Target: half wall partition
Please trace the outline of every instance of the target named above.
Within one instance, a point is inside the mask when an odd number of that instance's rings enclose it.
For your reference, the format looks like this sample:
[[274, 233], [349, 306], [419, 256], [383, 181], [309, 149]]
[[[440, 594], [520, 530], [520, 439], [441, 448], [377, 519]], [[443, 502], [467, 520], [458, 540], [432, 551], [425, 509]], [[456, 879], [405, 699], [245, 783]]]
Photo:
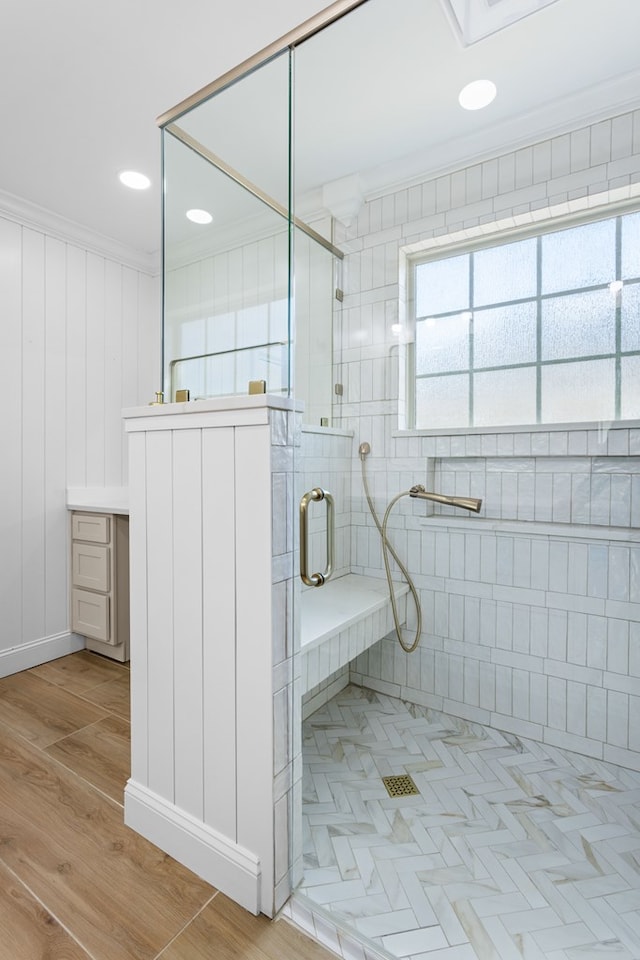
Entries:
[[286, 40], [161, 120], [163, 148], [163, 403], [124, 412], [129, 436], [132, 610], [132, 772], [125, 794], [125, 822], [253, 912], [274, 915], [301, 879], [301, 785], [298, 537], [294, 510], [301, 496], [298, 478], [301, 421], [331, 425], [336, 351], [334, 329], [340, 324], [340, 251], [332, 244], [330, 219], [300, 220], [294, 213], [292, 114], [294, 43]]

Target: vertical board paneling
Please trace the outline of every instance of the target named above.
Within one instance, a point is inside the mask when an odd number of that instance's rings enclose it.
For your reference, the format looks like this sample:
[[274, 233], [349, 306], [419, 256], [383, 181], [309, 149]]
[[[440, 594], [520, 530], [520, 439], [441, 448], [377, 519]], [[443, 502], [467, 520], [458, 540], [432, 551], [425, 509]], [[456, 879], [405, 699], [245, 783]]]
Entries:
[[122, 469], [122, 445], [123, 427], [120, 416], [122, 405], [122, 324], [123, 320], [122, 289], [122, 266], [112, 261], [105, 262], [105, 359], [104, 366], [105, 388], [105, 486], [117, 486], [121, 483]]
[[89, 252], [87, 259], [86, 336], [86, 409], [87, 413], [86, 452], [87, 463], [86, 474], [87, 485], [105, 485], [105, 260]]
[[147, 612], [149, 645], [148, 652], [148, 719], [149, 787], [163, 797], [174, 800], [174, 697], [173, 680], [174, 658], [173, 615], [173, 507], [172, 484], [172, 435], [168, 430], [148, 433], [146, 452], [147, 498], [147, 595], [150, 599]]
[[162, 329], [159, 277], [153, 278], [143, 274], [138, 275], [138, 354], [139, 358], [137, 383], [138, 387], [138, 403], [146, 403], [153, 399], [154, 391], [163, 389], [162, 380], [161, 357]]
[[22, 474], [21, 469], [22, 403], [21, 370], [22, 337], [21, 330], [21, 229], [17, 224], [0, 218], [0, 352], [3, 368], [3, 390], [6, 400], [6, 409], [2, 421], [1, 443], [2, 453], [2, 466], [0, 470], [0, 510], [2, 514], [2, 547], [0, 554], [0, 649], [6, 649], [20, 642], [22, 634], [22, 614], [21, 591], [22, 568], [21, 497]]
[[270, 432], [268, 426], [236, 427], [235, 449], [236, 471], [236, 628], [238, 641], [237, 658], [237, 792], [238, 844], [260, 852], [263, 890], [267, 897], [273, 886], [273, 776], [271, 606], [271, 505]]
[[129, 437], [129, 461], [131, 466], [129, 488], [130, 524], [130, 626], [131, 672], [131, 777], [135, 781], [148, 787], [148, 695], [147, 691], [149, 635], [148, 631], [147, 588], [147, 517], [146, 494], [146, 433], [131, 433]]
[[68, 565], [60, 560], [67, 552], [68, 519], [65, 507], [66, 467], [66, 338], [65, 321], [67, 304], [65, 275], [66, 263], [66, 250], [64, 242], [46, 237], [45, 244], [45, 312], [46, 334], [45, 369], [45, 568], [46, 572], [45, 593], [45, 636], [64, 632], [68, 623]]
[[232, 840], [237, 840], [236, 819], [236, 673], [235, 618], [235, 537], [234, 428], [203, 430], [202, 451], [203, 466], [202, 513], [203, 555], [203, 687], [206, 692], [203, 705], [204, 754], [207, 758], [204, 787], [204, 821]]
[[24, 565], [22, 587], [22, 640], [29, 642], [45, 636], [44, 594], [45, 590], [44, 469], [45, 437], [44, 433], [45, 379], [45, 353], [46, 347], [44, 289], [44, 236], [30, 229], [23, 229], [22, 248], [22, 528]]
[[87, 479], [86, 441], [87, 429], [87, 410], [85, 398], [87, 379], [86, 352], [87, 343], [86, 322], [87, 295], [86, 288], [87, 253], [70, 244], [67, 248], [66, 271], [67, 300], [66, 335], [67, 365], [66, 398], [67, 474], [67, 484], [71, 486], [83, 486]]
[[199, 819], [203, 819], [203, 684], [202, 587], [202, 475], [201, 430], [175, 430], [173, 440], [173, 526], [174, 606], [174, 661], [175, 763], [175, 804]]
[[2, 466], [0, 470], [0, 527], [3, 547], [0, 559], [0, 651], [58, 636], [69, 630], [67, 487], [127, 484], [120, 408], [148, 400], [158, 381], [161, 330], [158, 318], [158, 280], [45, 233], [2, 217], [0, 223], [0, 354], [3, 359], [3, 386], [9, 409], [2, 426]]
[[[132, 268], [122, 267], [122, 327], [121, 348], [122, 408], [135, 407], [139, 402], [139, 382], [138, 378], [139, 352], [139, 326], [138, 319], [140, 309], [138, 275]], [[122, 436], [121, 474], [118, 483], [127, 486], [128, 443], [127, 436], [123, 429]], [[148, 402], [152, 397], [148, 395], [144, 398]]]

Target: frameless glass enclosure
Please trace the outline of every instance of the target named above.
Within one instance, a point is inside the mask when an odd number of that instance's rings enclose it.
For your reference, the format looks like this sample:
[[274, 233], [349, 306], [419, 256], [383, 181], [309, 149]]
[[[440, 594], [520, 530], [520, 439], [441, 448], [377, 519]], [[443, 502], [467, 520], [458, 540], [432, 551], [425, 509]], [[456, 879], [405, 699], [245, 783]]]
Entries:
[[191, 400], [256, 391], [298, 397], [303, 401], [307, 422], [331, 423], [334, 303], [337, 252], [322, 234], [293, 215], [291, 116], [291, 78], [293, 51], [288, 49], [227, 85], [163, 128], [164, 196], [164, 393], [169, 403], [188, 394]]
[[[541, 424], [637, 418], [640, 359], [638, 246], [640, 235], [637, 114], [630, 118], [628, 84], [635, 78], [640, 5], [612, 0], [625, 30], [609, 35], [616, 18], [597, 0], [530, 3], [540, 11], [502, 30], [487, 7], [484, 33], [453, 15], [469, 6], [442, 0], [336, 0], [326, 13], [194, 98], [164, 122], [164, 387], [167, 400], [188, 389], [191, 399], [247, 394], [250, 386], [303, 403], [306, 428], [296, 440], [295, 464], [272, 502], [298, 501], [303, 490], [326, 485], [335, 495], [338, 525], [334, 584], [346, 575], [384, 577], [377, 530], [368, 517], [363, 475], [368, 455], [375, 501], [383, 504], [424, 476], [457, 495], [485, 496], [486, 517], [501, 521], [564, 520], [553, 504], [533, 491], [528, 461], [516, 478], [509, 436]], [[328, 591], [303, 590], [290, 559], [283, 612], [276, 626], [308, 667], [307, 697], [359, 656], [341, 634], [340, 663], [301, 644], [298, 613], [310, 595], [324, 602]], [[409, 498], [398, 507], [398, 534], [424, 573], [436, 559], [435, 537]], [[430, 636], [460, 643], [463, 616], [449, 627], [447, 588], [426, 588], [424, 651]], [[416, 673], [420, 696], [435, 696], [461, 668], [457, 652]], [[470, 79], [487, 76], [495, 80], [499, 94], [485, 112], [463, 110], [457, 97]], [[506, 465], [500, 487], [485, 475], [483, 431], [491, 432], [486, 449], [503, 449], [494, 432], [505, 432]], [[300, 698], [278, 715], [295, 759], [300, 756]], [[290, 503], [274, 524], [292, 557], [298, 548], [296, 519]], [[288, 820], [292, 887], [300, 880], [300, 830], [294, 813]], [[387, 644], [366, 666], [384, 684], [398, 662]], [[326, 541], [319, 515], [309, 537], [323, 567]], [[600, 106], [587, 127], [594, 97], [617, 88], [622, 99]], [[609, 405], [595, 409], [596, 384]], [[585, 390], [586, 361], [595, 375]], [[586, 500], [575, 514], [587, 523]], [[366, 626], [371, 649], [380, 638]], [[319, 830], [318, 859], [327, 852]], [[566, 111], [559, 121], [559, 87]]]
[[[289, 55], [287, 51], [179, 118], [163, 130], [164, 192], [164, 384], [166, 400], [174, 401], [178, 390], [188, 390], [191, 399], [247, 392], [249, 381], [265, 381], [270, 392], [290, 393], [290, 235], [287, 199], [289, 192]], [[254, 186], [256, 155], [260, 156], [268, 176], [265, 189]]]

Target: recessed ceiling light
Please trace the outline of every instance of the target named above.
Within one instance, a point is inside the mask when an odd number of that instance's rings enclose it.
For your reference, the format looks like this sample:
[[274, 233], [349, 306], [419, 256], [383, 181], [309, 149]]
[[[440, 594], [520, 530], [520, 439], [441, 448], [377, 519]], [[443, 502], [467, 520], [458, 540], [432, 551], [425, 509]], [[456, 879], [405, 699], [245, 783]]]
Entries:
[[151, 184], [150, 179], [145, 175], [136, 171], [126, 170], [119, 173], [119, 178], [122, 184], [130, 188], [138, 190], [143, 190], [149, 188]]
[[491, 80], [475, 80], [463, 87], [459, 94], [458, 99], [461, 106], [467, 110], [476, 110], [484, 108], [492, 102], [496, 96], [497, 90], [495, 85]]
[[213, 218], [209, 212], [201, 209], [191, 209], [186, 212], [187, 218], [193, 222], [199, 224], [208, 224], [212, 222]]

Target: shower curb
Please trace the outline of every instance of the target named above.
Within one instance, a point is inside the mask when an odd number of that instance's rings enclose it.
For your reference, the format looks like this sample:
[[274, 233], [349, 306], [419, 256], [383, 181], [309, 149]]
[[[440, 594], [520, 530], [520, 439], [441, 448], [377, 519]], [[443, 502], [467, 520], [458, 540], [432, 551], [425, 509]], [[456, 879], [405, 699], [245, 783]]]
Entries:
[[330, 913], [301, 893], [295, 891], [277, 916], [282, 917], [319, 943], [328, 950], [344, 960], [398, 960], [395, 956], [371, 941], [363, 935], [354, 933], [343, 925]]

